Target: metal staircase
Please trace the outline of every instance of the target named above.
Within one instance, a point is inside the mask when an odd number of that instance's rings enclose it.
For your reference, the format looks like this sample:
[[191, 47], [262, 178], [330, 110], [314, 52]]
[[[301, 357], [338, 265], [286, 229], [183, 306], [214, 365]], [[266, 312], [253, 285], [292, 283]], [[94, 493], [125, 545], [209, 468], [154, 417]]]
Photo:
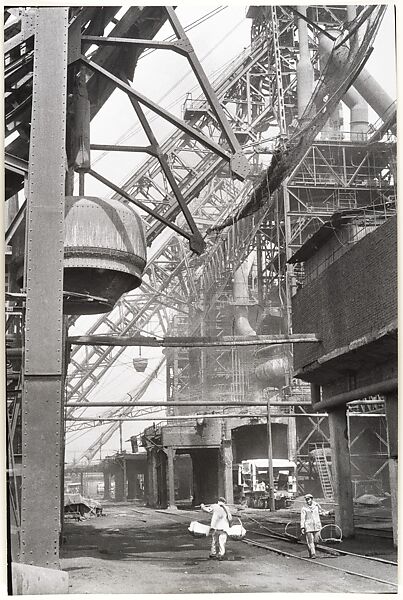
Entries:
[[318, 471], [319, 476], [323, 493], [323, 497], [326, 499], [333, 499], [334, 497], [333, 480], [332, 476], [330, 463], [329, 458], [330, 449], [324, 446], [324, 444], [315, 444], [315, 449], [311, 453], [314, 458], [315, 464]]

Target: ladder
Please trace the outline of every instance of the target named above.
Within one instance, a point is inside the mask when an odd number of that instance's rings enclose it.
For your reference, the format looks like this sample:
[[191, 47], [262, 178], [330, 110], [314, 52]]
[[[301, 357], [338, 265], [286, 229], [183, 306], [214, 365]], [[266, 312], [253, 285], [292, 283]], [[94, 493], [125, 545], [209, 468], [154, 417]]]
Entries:
[[319, 475], [320, 480], [323, 493], [323, 497], [326, 499], [332, 499], [334, 496], [333, 483], [330, 465], [326, 454], [326, 450], [324, 446], [318, 447], [312, 452]]

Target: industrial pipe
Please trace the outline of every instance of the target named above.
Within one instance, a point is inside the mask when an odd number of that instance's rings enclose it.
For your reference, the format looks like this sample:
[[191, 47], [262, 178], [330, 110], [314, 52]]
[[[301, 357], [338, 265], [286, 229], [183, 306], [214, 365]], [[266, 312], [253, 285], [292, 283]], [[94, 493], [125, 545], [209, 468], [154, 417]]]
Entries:
[[379, 394], [385, 394], [389, 392], [397, 390], [398, 384], [398, 378], [392, 378], [392, 379], [365, 386], [333, 396], [319, 402], [314, 405], [315, 410], [328, 410], [335, 409], [352, 401]]
[[272, 355], [270, 359], [259, 365], [255, 369], [255, 373], [258, 380], [270, 384], [270, 387], [279, 388], [283, 387], [285, 384], [285, 379], [288, 366], [288, 358], [284, 354], [284, 349], [280, 349], [276, 346], [272, 346], [266, 350], [271, 350]]
[[[150, 401], [138, 401], [134, 402], [126, 401], [115, 402], [107, 401], [92, 401], [87, 403], [79, 402], [69, 402], [64, 406], [69, 407], [89, 408], [98, 407], [156, 407], [163, 407], [204, 406], [235, 406], [239, 407], [244, 406], [260, 406], [267, 407], [267, 402], [257, 401], [258, 400], [244, 401], [240, 402], [236, 400], [229, 401], [225, 400], [219, 400], [215, 402], [198, 400], [196, 401], [165, 401], [167, 402], [158, 401], [154, 402]], [[272, 406], [312, 406], [311, 402], [270, 401]]]
[[[228, 413], [224, 414], [201, 414], [195, 415], [161, 416], [120, 417], [66, 417], [65, 421], [92, 422], [129, 421], [177, 421], [193, 419], [197, 421], [198, 419], [225, 418], [251, 418], [268, 419], [265, 414], [260, 415], [248, 413], [246, 414], [235, 413], [233, 414]], [[281, 417], [282, 418], [310, 418], [315, 417], [320, 418], [329, 416], [326, 411], [321, 413], [304, 413], [282, 414], [272, 414], [271, 418]], [[359, 417], [366, 418], [385, 417], [385, 413], [352, 413], [348, 412], [348, 417]]]
[[[341, 129], [343, 122], [342, 105], [339, 101], [334, 111], [330, 116], [321, 135], [322, 139], [341, 139]], [[321, 72], [324, 72], [325, 69], [329, 60], [329, 52], [328, 47], [333, 48], [331, 40], [322, 33], [318, 37], [319, 62]], [[328, 30], [332, 37], [336, 39], [340, 36], [340, 30]], [[346, 51], [345, 47], [341, 47], [336, 53], [344, 55]]]
[[[395, 103], [385, 90], [365, 68], [360, 71], [355, 79], [353, 86], [385, 123], [395, 110]], [[341, 46], [331, 58], [334, 68], [338, 70], [345, 68], [345, 64], [348, 54], [348, 50], [346, 46]], [[329, 58], [332, 52], [333, 46], [331, 41], [320, 33], [319, 40], [319, 45], [322, 56]]]
[[[251, 253], [249, 257], [234, 273], [233, 290], [233, 294], [236, 332], [244, 336], [256, 336], [256, 332], [250, 324], [248, 316], [249, 294], [249, 288], [248, 283], [249, 275], [256, 258], [256, 253]], [[273, 345], [273, 350], [275, 355], [265, 362], [259, 365], [255, 369], [255, 375], [258, 380], [266, 384], [270, 383], [271, 387], [279, 388], [285, 385], [285, 375], [288, 365], [287, 359], [282, 352], [281, 356], [276, 355], [277, 348]]]
[[254, 339], [250, 336], [223, 336], [219, 338], [207, 337], [167, 337], [160, 339], [149, 336], [123, 336], [96, 334], [97, 335], [77, 336], [71, 336], [67, 339], [69, 344], [93, 346], [108, 346], [112, 347], [119, 346], [170, 347], [188, 348], [205, 347], [227, 347], [265, 345], [275, 344], [306, 343], [316, 343], [322, 341], [314, 334], [277, 334], [260, 336], [256, 335]]
[[367, 102], [364, 99], [354, 88], [350, 88], [342, 99], [350, 110], [350, 125], [351, 141], [366, 141], [369, 127], [368, 106]]
[[238, 334], [244, 336], [256, 336], [256, 332], [250, 324], [248, 316], [249, 296], [249, 291], [248, 282], [249, 274], [255, 260], [255, 253], [252, 253], [240, 266], [234, 273], [233, 288], [234, 313], [235, 319], [235, 327]]
[[[301, 118], [312, 96], [314, 77], [313, 67], [311, 61], [309, 47], [308, 30], [307, 23], [303, 18], [299, 17], [298, 22], [299, 52], [299, 59], [296, 66], [297, 86], [298, 117]], [[306, 18], [306, 6], [299, 6], [299, 13]]]
[[[206, 414], [190, 415], [168, 416], [145, 416], [147, 415], [136, 417], [90, 417], [66, 417], [66, 420], [70, 421], [89, 422], [96, 421], [106, 422], [113, 421], [166, 421], [187, 421], [193, 418], [196, 422], [198, 419], [229, 418], [252, 418], [267, 419], [267, 415], [263, 414], [245, 414], [235, 413], [233, 414]], [[327, 413], [300, 413], [296, 414], [271, 414], [271, 418], [282, 417], [290, 418], [299, 417], [328, 417]]]

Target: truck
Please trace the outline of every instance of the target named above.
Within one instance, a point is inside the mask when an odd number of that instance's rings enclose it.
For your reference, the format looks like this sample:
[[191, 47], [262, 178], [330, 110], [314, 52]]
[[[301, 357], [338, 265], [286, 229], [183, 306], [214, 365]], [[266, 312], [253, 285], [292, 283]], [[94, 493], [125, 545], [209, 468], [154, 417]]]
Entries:
[[[257, 508], [267, 508], [269, 505], [269, 480], [268, 459], [248, 459], [241, 462], [238, 467], [238, 488], [240, 492], [241, 501], [246, 500], [247, 506]], [[296, 462], [285, 459], [272, 459], [274, 487], [275, 508], [283, 508], [289, 505], [292, 500], [296, 497], [297, 493]]]

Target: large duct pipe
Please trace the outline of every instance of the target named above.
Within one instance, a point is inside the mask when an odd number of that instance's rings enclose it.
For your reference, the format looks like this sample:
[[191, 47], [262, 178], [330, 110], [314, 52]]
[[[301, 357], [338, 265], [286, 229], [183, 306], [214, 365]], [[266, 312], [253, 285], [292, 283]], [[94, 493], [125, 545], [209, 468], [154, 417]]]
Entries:
[[[340, 140], [342, 137], [341, 130], [343, 123], [342, 105], [339, 101], [334, 111], [325, 125], [324, 130], [321, 135], [322, 139]], [[318, 36], [319, 63], [321, 72], [325, 70], [329, 57], [328, 45], [325, 43], [330, 41], [323, 33]], [[328, 32], [336, 39], [340, 36], [340, 31], [336, 30], [329, 30]]]
[[383, 88], [367, 70], [363, 69], [356, 79], [354, 85], [356, 89], [364, 98], [382, 120], [382, 121], [386, 122], [396, 109], [395, 107], [395, 103]]
[[255, 368], [255, 375], [260, 382], [265, 384], [269, 383], [271, 387], [280, 389], [286, 385], [286, 375], [288, 371], [289, 364], [287, 356], [284, 353], [284, 349], [274, 345], [265, 349], [265, 354], [269, 353], [271, 355], [269, 359]]
[[[395, 103], [389, 95], [368, 71], [364, 68], [358, 75], [355, 80], [353, 86], [368, 103], [380, 118], [385, 122], [395, 110]], [[322, 57], [328, 59], [332, 51], [333, 45], [331, 41], [322, 34], [319, 35], [319, 48]], [[339, 50], [332, 58], [334, 68], [339, 70], [345, 68], [345, 61], [347, 57], [347, 51], [342, 51], [343, 47], [342, 45]]]
[[[351, 87], [342, 99], [350, 110], [350, 128], [352, 141], [366, 141], [369, 125], [368, 112], [368, 106], [365, 100], [357, 90]], [[319, 38], [319, 50], [323, 68], [329, 59], [332, 44], [330, 40], [322, 34]], [[348, 10], [348, 16], [349, 20], [353, 20], [356, 15], [356, 10]], [[336, 39], [340, 34], [340, 32], [337, 30], [332, 32]], [[345, 49], [342, 49], [341, 57], [345, 56]], [[351, 9], [356, 7], [347, 7]]]
[[366, 141], [369, 127], [368, 105], [364, 98], [354, 89], [354, 88], [350, 88], [342, 99], [350, 110], [350, 123], [351, 141]]
[[[233, 295], [236, 333], [245, 336], [256, 336], [256, 332], [250, 324], [248, 315], [249, 293], [248, 279], [256, 258], [256, 254], [252, 252], [249, 258], [234, 272], [233, 289]], [[284, 348], [274, 345], [265, 349], [265, 355], [269, 357], [265, 362], [255, 367], [254, 374], [260, 385], [268, 386], [275, 388], [282, 388], [286, 383], [286, 375], [289, 366], [288, 357], [284, 355]], [[253, 393], [260, 398], [260, 389], [255, 389]], [[271, 312], [277, 316], [277, 312], [274, 307]]]
[[[298, 22], [299, 52], [299, 59], [296, 67], [297, 85], [298, 118], [300, 118], [309, 102], [312, 95], [314, 77], [313, 68], [310, 57], [307, 22], [300, 18], [299, 17]], [[299, 12], [304, 16], [306, 16], [306, 6], [299, 6]]]
[[256, 336], [256, 332], [250, 325], [248, 316], [249, 294], [249, 289], [248, 282], [249, 274], [255, 260], [255, 254], [253, 253], [241, 265], [234, 273], [233, 288], [234, 314], [235, 318], [235, 327], [237, 335], [250, 336]]

